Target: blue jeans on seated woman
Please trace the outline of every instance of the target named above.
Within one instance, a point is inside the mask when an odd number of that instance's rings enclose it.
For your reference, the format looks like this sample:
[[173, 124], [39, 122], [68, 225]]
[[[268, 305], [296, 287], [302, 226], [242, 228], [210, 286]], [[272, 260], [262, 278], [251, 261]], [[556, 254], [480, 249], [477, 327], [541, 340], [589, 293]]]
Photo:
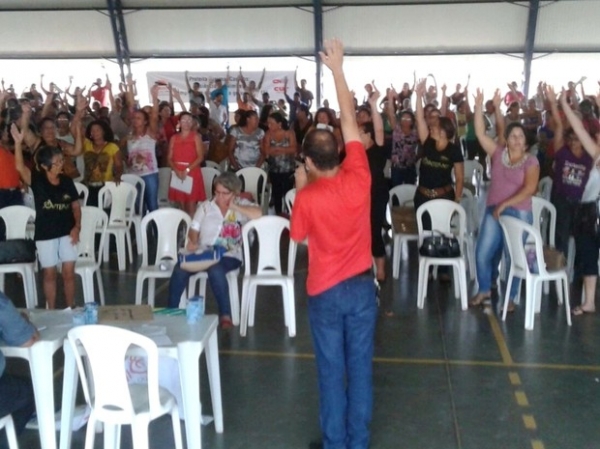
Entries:
[[[149, 213], [158, 209], [158, 197], [159, 177], [158, 173], [154, 173], [142, 176], [145, 184], [144, 198], [144, 202], [147, 209]], [[138, 211], [139, 213], [143, 213], [143, 211]]]
[[[211, 288], [216, 299], [220, 316], [231, 316], [229, 287], [226, 276], [227, 272], [237, 269], [241, 266], [241, 261], [237, 258], [225, 256], [216, 264], [207, 269], [208, 281]], [[181, 296], [187, 287], [189, 279], [194, 273], [183, 270], [178, 263], [175, 267], [170, 281], [169, 288], [168, 307], [176, 309], [179, 305]]]
[[[491, 289], [492, 281], [498, 277], [498, 267], [505, 244], [502, 229], [498, 220], [493, 215], [496, 206], [487, 206], [479, 231], [476, 248], [476, 257], [477, 279], [479, 287], [479, 293], [489, 293]], [[512, 207], [508, 207], [500, 214], [503, 216], [511, 216], [522, 220], [530, 224], [533, 222], [533, 216], [531, 211], [525, 211], [516, 209]], [[510, 295], [511, 301], [515, 299], [519, 293], [519, 279], [515, 278], [510, 287]], [[510, 260], [507, 253], [506, 258], [508, 262]]]

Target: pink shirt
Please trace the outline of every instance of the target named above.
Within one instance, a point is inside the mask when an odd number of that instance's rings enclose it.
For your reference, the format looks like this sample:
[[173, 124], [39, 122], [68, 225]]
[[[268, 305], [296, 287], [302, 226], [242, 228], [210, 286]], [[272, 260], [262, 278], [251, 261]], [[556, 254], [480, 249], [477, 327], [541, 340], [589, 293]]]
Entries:
[[[524, 185], [526, 172], [530, 167], [539, 165], [537, 158], [527, 152], [524, 159], [512, 166], [509, 165], [507, 148], [498, 146], [491, 157], [491, 176], [492, 180], [488, 194], [486, 205], [488, 206], [497, 205], [516, 194]], [[531, 197], [517, 204], [512, 206], [516, 209], [530, 211], [532, 207], [531, 202]]]

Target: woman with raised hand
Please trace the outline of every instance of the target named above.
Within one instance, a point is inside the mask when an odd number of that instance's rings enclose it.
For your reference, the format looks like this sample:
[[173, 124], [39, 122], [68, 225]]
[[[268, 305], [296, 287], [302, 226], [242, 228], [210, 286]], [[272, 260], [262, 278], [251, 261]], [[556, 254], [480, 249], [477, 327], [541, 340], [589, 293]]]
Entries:
[[81, 210], [78, 200], [79, 196], [72, 179], [62, 174], [64, 162], [63, 152], [60, 147], [44, 145], [38, 148], [35, 158], [36, 169], [32, 170], [25, 166], [23, 156], [23, 145], [24, 135], [14, 123], [10, 129], [15, 142], [15, 160], [16, 168], [23, 182], [31, 187], [34, 194], [36, 215], [35, 238], [39, 262], [42, 268], [44, 295], [48, 309], [54, 309], [56, 305], [56, 292], [57, 266], [60, 262], [64, 288], [65, 302], [68, 307], [74, 307], [75, 283], [75, 262], [78, 256], [77, 246], [81, 224]]
[[384, 146], [384, 133], [382, 116], [377, 112], [377, 102], [380, 94], [373, 81], [373, 88], [367, 100], [372, 112], [372, 120], [359, 125], [359, 133], [361, 141], [366, 150], [371, 177], [371, 210], [370, 214], [371, 232], [371, 251], [375, 262], [376, 274], [376, 279], [380, 284], [386, 280], [385, 263], [385, 245], [382, 234], [384, 225], [389, 195], [389, 191], [384, 174], [384, 168], [389, 155]]
[[[566, 94], [564, 90], [559, 98], [565, 115], [573, 130], [586, 152], [590, 155], [594, 162], [594, 166], [591, 171], [581, 199], [581, 203], [575, 218], [575, 229], [579, 232], [575, 232], [576, 250], [576, 272], [583, 276], [584, 301], [581, 305], [573, 309], [573, 315], [579, 315], [595, 312], [595, 298], [598, 273], [598, 261], [599, 241], [594, 225], [597, 219], [596, 204], [600, 191], [600, 144], [596, 135], [596, 142], [586, 130], [581, 120], [570, 107]], [[600, 107], [600, 93], [596, 98], [596, 102]]]
[[[484, 150], [490, 156], [492, 179], [488, 194], [484, 216], [480, 227], [476, 248], [477, 279], [479, 287], [477, 295], [470, 300], [470, 306], [479, 306], [491, 298], [491, 285], [498, 275], [498, 267], [504, 246], [503, 234], [498, 219], [501, 215], [518, 218], [531, 224], [533, 220], [531, 198], [536, 193], [539, 176], [539, 164], [536, 157], [528, 153], [525, 128], [519, 123], [511, 123], [504, 131], [504, 122], [499, 114], [501, 99], [499, 91], [496, 91], [493, 102], [496, 108], [498, 132], [498, 143], [486, 134], [483, 113], [483, 92], [478, 89], [475, 98], [474, 126], [477, 139]], [[514, 301], [518, 294], [519, 280], [515, 279], [510, 287], [510, 302], [507, 307], [509, 312], [514, 311]]]
[[[416, 103], [416, 118], [418, 138], [422, 146], [419, 184], [415, 193], [414, 202], [415, 211], [424, 203], [433, 199], [447, 199], [452, 201], [461, 202], [464, 179], [464, 160], [460, 146], [454, 144], [455, 128], [451, 120], [445, 117], [438, 117], [435, 121], [430, 117], [429, 124], [426, 120], [423, 107], [423, 99], [426, 92], [425, 80], [421, 80], [416, 87], [417, 98]], [[423, 215], [424, 229], [431, 229], [429, 215]], [[456, 185], [452, 186], [452, 172], [453, 168], [455, 173]]]
[[269, 175], [272, 187], [272, 199], [276, 214], [279, 215], [283, 212], [282, 205], [285, 194], [292, 188], [294, 183], [293, 176], [296, 166], [295, 162], [297, 151], [297, 144], [294, 132], [289, 129], [286, 121], [280, 112], [273, 112], [267, 120], [268, 128], [264, 141], [265, 153], [269, 161]]
[[[158, 125], [158, 95], [159, 85], [154, 85], [151, 90], [153, 104], [150, 116], [145, 110], [141, 109], [133, 112], [131, 122], [130, 134], [121, 140], [121, 147], [126, 148], [128, 164], [128, 172], [141, 177], [145, 184], [144, 195], [144, 202], [146, 209], [150, 212], [158, 209], [158, 185], [159, 181], [158, 172], [158, 164], [156, 154], [157, 131]], [[133, 98], [131, 84], [127, 92], [131, 101]]]
[[168, 196], [170, 201], [174, 201], [180, 204], [181, 209], [188, 213], [192, 218], [196, 210], [197, 203], [206, 199], [206, 194], [200, 165], [204, 159], [204, 147], [200, 135], [197, 131], [197, 122], [191, 114], [187, 112], [181, 112], [179, 124], [180, 128], [179, 133], [173, 135], [170, 141], [167, 159], [172, 171], [172, 175], [184, 182], [190, 176], [192, 184], [191, 191], [187, 192], [183, 190], [170, 187]]
[[418, 137], [415, 128], [415, 115], [409, 110], [402, 110], [397, 119], [394, 103], [394, 99], [397, 95], [395, 90], [391, 89], [388, 93], [388, 99], [386, 107], [386, 111], [388, 120], [392, 129], [391, 168], [391, 177], [392, 187], [402, 184], [415, 184], [417, 176], [416, 169], [416, 164], [418, 141]]

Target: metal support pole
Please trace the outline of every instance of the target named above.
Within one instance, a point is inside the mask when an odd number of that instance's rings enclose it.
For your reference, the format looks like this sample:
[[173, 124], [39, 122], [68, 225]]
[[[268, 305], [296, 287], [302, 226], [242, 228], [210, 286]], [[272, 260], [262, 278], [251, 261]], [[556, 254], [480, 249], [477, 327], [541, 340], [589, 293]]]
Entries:
[[322, 94], [322, 64], [319, 53], [322, 49], [323, 41], [323, 9], [322, 0], [313, 0], [314, 16], [314, 39], [315, 51], [314, 51], [316, 66], [316, 103], [318, 107], [321, 106]]
[[531, 67], [535, 45], [535, 39], [537, 24], [539, 9], [539, 0], [529, 0], [529, 9], [525, 44], [524, 59], [524, 86], [523, 93], [527, 99], [529, 95], [529, 91], [531, 75]]
[[131, 73], [130, 60], [130, 55], [127, 38], [126, 29], [124, 21], [122, 4], [121, 0], [107, 0], [107, 4], [112, 26], [116, 55], [120, 70], [121, 77], [121, 81], [125, 83], [125, 75], [124, 66], [127, 66], [127, 73]]

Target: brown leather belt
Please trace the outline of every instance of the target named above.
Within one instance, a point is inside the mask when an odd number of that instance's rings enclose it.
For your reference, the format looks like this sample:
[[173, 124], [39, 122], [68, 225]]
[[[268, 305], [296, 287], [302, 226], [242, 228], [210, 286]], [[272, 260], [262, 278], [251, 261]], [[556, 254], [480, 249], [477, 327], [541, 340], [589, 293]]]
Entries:
[[440, 197], [449, 192], [453, 190], [453, 189], [452, 185], [448, 185], [443, 187], [431, 189], [426, 188], [422, 186], [418, 186], [418, 191], [422, 194], [428, 198], [433, 199]]

